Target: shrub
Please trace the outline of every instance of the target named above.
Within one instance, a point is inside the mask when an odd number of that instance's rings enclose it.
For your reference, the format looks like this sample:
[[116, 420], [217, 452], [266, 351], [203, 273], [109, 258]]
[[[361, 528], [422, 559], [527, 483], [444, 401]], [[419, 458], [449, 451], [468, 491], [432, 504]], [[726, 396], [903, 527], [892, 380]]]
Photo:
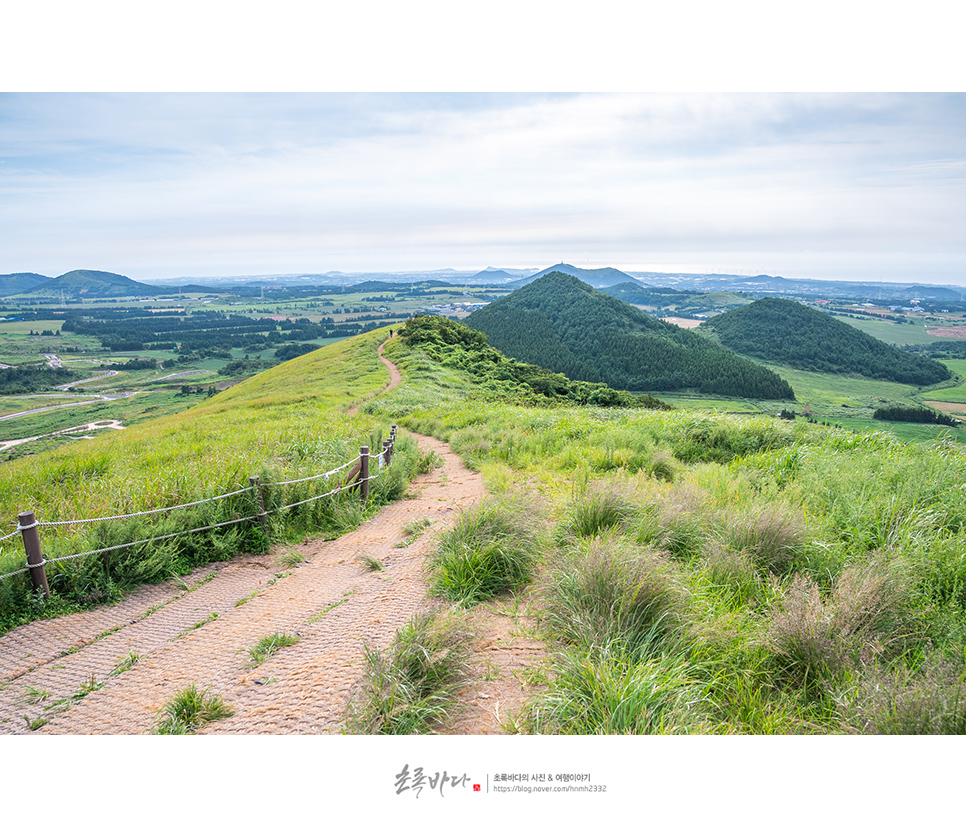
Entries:
[[533, 516], [521, 507], [507, 502], [484, 501], [463, 512], [454, 527], [439, 536], [435, 550], [429, 558], [428, 567], [432, 592], [464, 605], [472, 605], [491, 598], [503, 592], [516, 589], [530, 581], [534, 573], [541, 547]]

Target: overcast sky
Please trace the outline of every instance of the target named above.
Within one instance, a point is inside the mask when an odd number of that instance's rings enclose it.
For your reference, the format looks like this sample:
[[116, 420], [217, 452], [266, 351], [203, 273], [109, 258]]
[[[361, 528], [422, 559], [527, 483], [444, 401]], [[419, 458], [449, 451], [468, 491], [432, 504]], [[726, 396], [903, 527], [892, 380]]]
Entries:
[[547, 266], [562, 260], [578, 266], [671, 271], [721, 271], [806, 277], [966, 284], [966, 94], [257, 94], [0, 94], [0, 273], [33, 272], [54, 276], [76, 268], [107, 270], [139, 279], [308, 272]]

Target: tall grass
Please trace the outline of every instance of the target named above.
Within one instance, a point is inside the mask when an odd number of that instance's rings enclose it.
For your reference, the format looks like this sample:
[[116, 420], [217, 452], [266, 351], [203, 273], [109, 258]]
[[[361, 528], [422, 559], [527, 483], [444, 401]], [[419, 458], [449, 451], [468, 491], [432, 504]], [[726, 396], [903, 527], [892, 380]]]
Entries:
[[401, 735], [430, 732], [438, 728], [456, 709], [456, 693], [467, 681], [467, 659], [471, 634], [457, 615], [431, 611], [415, 616], [397, 633], [389, 647], [383, 650], [369, 645], [365, 646], [365, 670], [362, 682], [350, 700], [342, 731], [349, 734]]
[[[551, 683], [556, 709], [589, 715], [588, 693], [620, 692], [641, 664], [657, 658], [655, 652], [627, 650], [632, 645], [661, 646], [662, 657], [702, 683], [709, 723], [668, 720], [662, 728], [731, 733], [854, 732], [868, 726], [878, 733], [906, 725], [927, 732], [955, 732], [959, 711], [954, 674], [922, 671], [920, 658], [938, 654], [953, 669], [966, 650], [966, 454], [953, 444], [905, 445], [886, 433], [855, 434], [841, 428], [755, 416], [526, 405], [509, 390], [483, 389], [456, 368], [442, 368], [399, 344], [396, 357], [408, 374], [407, 389], [386, 396], [384, 415], [445, 438], [477, 468], [497, 479], [502, 489], [524, 487], [549, 505], [559, 553], [547, 560], [543, 617], [548, 637], [568, 647], [547, 680], [585, 681], [568, 688]], [[686, 624], [662, 639], [633, 617], [635, 590], [646, 584], [631, 571], [643, 564], [661, 566], [679, 593], [660, 622]], [[533, 725], [549, 732], [621, 732], [625, 721], [547, 719]], [[641, 639], [626, 636], [637, 621]], [[916, 710], [932, 718], [908, 719]]]
[[544, 625], [552, 638], [575, 646], [589, 654], [639, 657], [662, 650], [682, 638], [685, 624], [686, 597], [672, 566], [657, 553], [617, 538], [591, 540], [559, 553], [552, 559], [544, 585]]
[[630, 665], [623, 658], [595, 657], [574, 651], [562, 654], [556, 660], [549, 690], [532, 700], [521, 717], [520, 725], [528, 732], [538, 734], [672, 734], [698, 732], [705, 726], [703, 686], [689, 676], [686, 665], [676, 658], [656, 658]]
[[542, 547], [538, 524], [531, 512], [510, 500], [499, 501], [487, 500], [472, 507], [462, 513], [453, 528], [439, 535], [435, 549], [429, 558], [428, 567], [432, 592], [462, 605], [472, 605], [492, 598], [501, 593], [518, 589], [530, 581], [534, 574]]

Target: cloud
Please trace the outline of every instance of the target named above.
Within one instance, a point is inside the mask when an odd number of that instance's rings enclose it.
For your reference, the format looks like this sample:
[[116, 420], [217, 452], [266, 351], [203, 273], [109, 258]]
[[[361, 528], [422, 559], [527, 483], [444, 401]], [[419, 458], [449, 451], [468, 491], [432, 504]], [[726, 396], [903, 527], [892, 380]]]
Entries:
[[886, 251], [912, 269], [929, 252], [942, 254], [936, 274], [947, 281], [966, 261], [960, 230], [966, 226], [966, 97], [960, 95], [552, 94], [471, 95], [281, 94], [0, 95], [0, 219], [12, 242], [0, 271], [67, 271], [82, 257], [88, 265], [148, 278], [203, 267], [221, 275], [247, 264], [253, 272], [476, 267], [552, 253], [626, 264], [648, 261], [656, 251], [680, 261], [755, 253], [757, 270], [792, 274], [795, 268], [834, 273], [836, 259], [858, 275], [863, 251], [874, 270]]

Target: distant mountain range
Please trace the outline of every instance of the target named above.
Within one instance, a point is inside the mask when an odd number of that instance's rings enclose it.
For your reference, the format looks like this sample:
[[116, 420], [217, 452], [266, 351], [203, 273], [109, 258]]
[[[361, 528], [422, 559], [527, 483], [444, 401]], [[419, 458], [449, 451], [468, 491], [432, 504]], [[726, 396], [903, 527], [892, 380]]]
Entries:
[[30, 297], [60, 298], [62, 292], [69, 299], [149, 296], [176, 292], [227, 292], [276, 287], [309, 289], [314, 286], [350, 288], [374, 282], [392, 285], [434, 282], [436, 286], [457, 285], [485, 285], [518, 289], [552, 272], [571, 275], [596, 288], [603, 289], [621, 287], [620, 296], [629, 301], [634, 288], [646, 290], [655, 287], [688, 292], [741, 292], [753, 297], [775, 296], [820, 299], [832, 298], [848, 301], [910, 306], [919, 303], [966, 305], [966, 287], [931, 285], [915, 282], [905, 284], [784, 278], [780, 276], [695, 273], [624, 272], [610, 267], [586, 269], [560, 263], [535, 272], [529, 269], [488, 267], [481, 271], [445, 269], [398, 272], [339, 272], [230, 276], [213, 278], [189, 277], [154, 279], [149, 283], [134, 281], [126, 276], [92, 270], [76, 270], [54, 278], [34, 273], [16, 273], [0, 275], [0, 298], [26, 294]]
[[507, 356], [561, 373], [573, 379], [604, 383], [612, 388], [640, 392], [655, 392], [694, 389], [706, 393], [774, 400], [795, 399], [791, 387], [775, 373], [692, 331], [686, 330], [647, 315], [631, 305], [606, 294], [571, 275], [555, 270], [472, 313], [463, 323], [486, 334], [491, 345]]

